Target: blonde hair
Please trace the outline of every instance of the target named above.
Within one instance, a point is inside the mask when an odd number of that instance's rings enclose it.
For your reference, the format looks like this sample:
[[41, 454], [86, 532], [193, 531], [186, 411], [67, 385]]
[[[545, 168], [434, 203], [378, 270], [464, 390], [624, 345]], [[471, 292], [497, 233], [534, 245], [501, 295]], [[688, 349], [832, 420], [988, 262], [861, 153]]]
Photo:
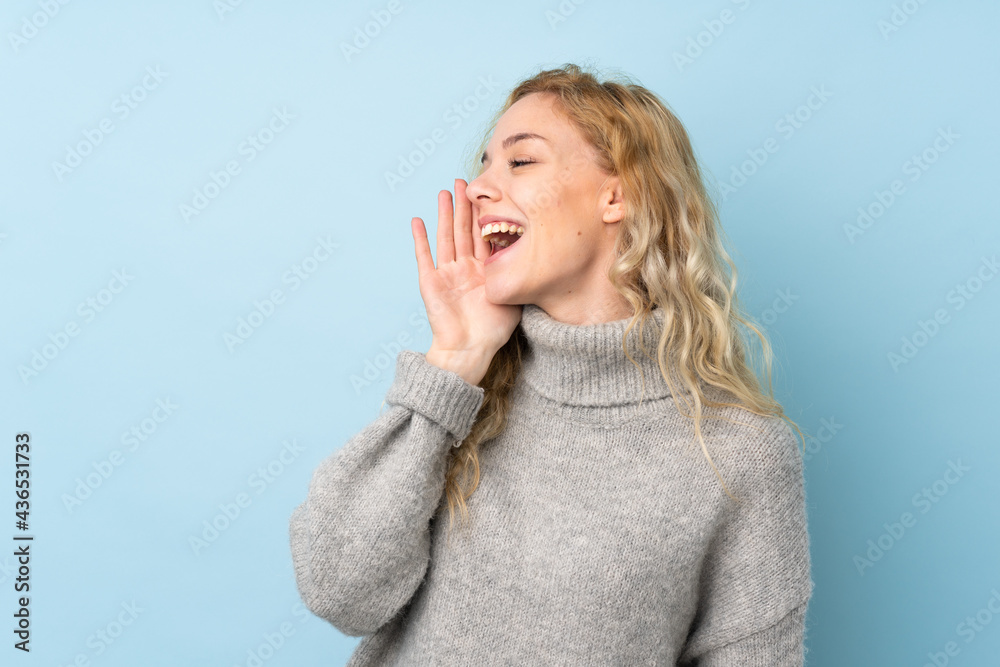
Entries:
[[[624, 343], [638, 321], [640, 330], [655, 306], [665, 312], [656, 358], [680, 414], [693, 419], [695, 436], [727, 494], [733, 498], [708, 452], [701, 429], [701, 418], [725, 418], [703, 414], [703, 407], [737, 407], [762, 416], [776, 416], [787, 421], [805, 439], [800, 428], [785, 416], [781, 405], [774, 399], [770, 372], [772, 352], [766, 336], [741, 309], [736, 293], [736, 268], [723, 246], [724, 235], [719, 225], [716, 208], [705, 187], [687, 133], [679, 120], [656, 94], [620, 74], [602, 83], [592, 74], [573, 64], [542, 71], [517, 85], [489, 123], [477, 148], [467, 155], [466, 171], [472, 181], [483, 169], [480, 158], [501, 115], [523, 96], [535, 93], [555, 93], [556, 104], [593, 147], [599, 168], [620, 178], [627, 211], [620, 222], [608, 279], [632, 306], [633, 314], [621, 345], [627, 357], [635, 364]], [[497, 352], [479, 386], [485, 390], [484, 401], [469, 434], [449, 455], [445, 489], [449, 516], [449, 538], [456, 506], [460, 507], [464, 523], [469, 517], [466, 502], [479, 484], [478, 447], [504, 430], [511, 403], [511, 392], [520, 371], [525, 339], [520, 323], [506, 344]], [[750, 352], [739, 327], [752, 331], [761, 342], [767, 389], [765, 394], [750, 362]], [[731, 393], [737, 403], [715, 402], [702, 392], [701, 382]], [[676, 372], [693, 401], [683, 397], [692, 415], [682, 408], [672, 377]], [[668, 371], [667, 359], [676, 360], [676, 371]]]

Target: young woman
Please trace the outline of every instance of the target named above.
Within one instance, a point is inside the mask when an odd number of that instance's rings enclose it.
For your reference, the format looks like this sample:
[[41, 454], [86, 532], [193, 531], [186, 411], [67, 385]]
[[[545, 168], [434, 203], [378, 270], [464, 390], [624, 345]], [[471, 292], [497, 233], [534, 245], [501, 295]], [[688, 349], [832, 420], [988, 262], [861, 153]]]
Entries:
[[[436, 268], [422, 219], [412, 220], [420, 289], [433, 335], [428, 352], [400, 351], [385, 411], [316, 468], [306, 499], [291, 516], [290, 537], [297, 586], [308, 608], [349, 636], [364, 636], [348, 665], [607, 665], [790, 666], [804, 663], [804, 622], [812, 587], [801, 453], [788, 421], [770, 389], [771, 351], [766, 338], [739, 310], [734, 268], [685, 130], [656, 94], [624, 78], [603, 82], [574, 64], [538, 73], [513, 89], [476, 152], [471, 183], [456, 179], [454, 212], [449, 190], [440, 192]], [[761, 339], [767, 375], [767, 394], [753, 371], [741, 326]], [[454, 526], [454, 506], [461, 508], [462, 523]]]

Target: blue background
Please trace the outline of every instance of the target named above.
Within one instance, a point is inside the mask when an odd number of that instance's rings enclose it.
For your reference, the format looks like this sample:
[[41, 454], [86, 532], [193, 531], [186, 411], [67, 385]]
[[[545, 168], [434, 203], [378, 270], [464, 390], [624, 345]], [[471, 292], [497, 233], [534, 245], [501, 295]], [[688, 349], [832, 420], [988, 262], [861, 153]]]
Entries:
[[[954, 642], [948, 664], [987, 665], [1000, 653], [1000, 602], [996, 335], [1000, 285], [990, 264], [1000, 247], [994, 199], [998, 140], [998, 6], [989, 2], [615, 2], [399, 3], [396, 15], [383, 3], [243, 2], [226, 12], [210, 1], [167, 3], [67, 3], [18, 0], [5, 3], [0, 17], [2, 358], [0, 378], [0, 505], [5, 521], [0, 573], [4, 664], [69, 665], [81, 655], [95, 665], [248, 665], [254, 652], [268, 665], [343, 665], [358, 642], [303, 611], [294, 584], [286, 527], [315, 467], [378, 414], [400, 347], [425, 351], [431, 340], [418, 290], [410, 218], [422, 216], [434, 242], [437, 192], [464, 176], [459, 161], [511, 87], [539, 69], [574, 62], [625, 72], [662, 96], [684, 123], [719, 196], [723, 224], [733, 242], [744, 303], [768, 327], [777, 356], [774, 386], [789, 415], [811, 434], [806, 471], [815, 591], [808, 617], [808, 665], [924, 665]], [[32, 652], [23, 656], [12, 645], [14, 436], [24, 430], [32, 434]], [[393, 187], [385, 178], [438, 128], [444, 139]], [[276, 289], [282, 298], [239, 345], [225, 339]], [[68, 171], [55, 166], [103, 123], [111, 129]], [[225, 526], [220, 507], [241, 513], [200, 547], [191, 546], [212, 521]], [[343, 51], [367, 25], [373, 36], [353, 54]], [[210, 196], [196, 215], [183, 216], [198, 190]], [[267, 636], [283, 632], [279, 649], [267, 651]], [[873, 211], [872, 223], [858, 227], [859, 208]], [[239, 171], [227, 181], [217, 174], [232, 161]], [[249, 135], [270, 141], [250, 151]], [[978, 630], [960, 624], [979, 613]], [[122, 437], [135, 427], [145, 440]]]

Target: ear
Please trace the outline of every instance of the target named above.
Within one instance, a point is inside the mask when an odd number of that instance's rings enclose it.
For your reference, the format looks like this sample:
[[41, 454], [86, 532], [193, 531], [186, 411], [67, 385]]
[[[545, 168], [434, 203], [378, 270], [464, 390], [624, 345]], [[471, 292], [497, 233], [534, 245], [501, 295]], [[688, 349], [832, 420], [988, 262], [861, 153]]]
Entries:
[[625, 217], [625, 202], [622, 191], [620, 177], [612, 175], [608, 177], [600, 188], [598, 201], [600, 208], [603, 222], [608, 223], [613, 223], [620, 222]]

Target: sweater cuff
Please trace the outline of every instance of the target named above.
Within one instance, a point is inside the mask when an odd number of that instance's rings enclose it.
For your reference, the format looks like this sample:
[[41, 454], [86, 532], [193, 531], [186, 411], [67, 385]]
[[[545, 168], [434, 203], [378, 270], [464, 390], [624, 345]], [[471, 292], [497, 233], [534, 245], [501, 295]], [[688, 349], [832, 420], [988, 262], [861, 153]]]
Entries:
[[456, 373], [443, 369], [428, 362], [424, 354], [405, 349], [398, 352], [395, 378], [386, 395], [385, 402], [405, 407], [417, 412], [446, 429], [457, 440], [456, 447], [469, 434], [485, 397], [485, 389], [469, 383]]
[[729, 667], [733, 665], [744, 667], [803, 667], [805, 660], [805, 623], [808, 601], [805, 601], [771, 626], [702, 655], [697, 662], [698, 667]]

